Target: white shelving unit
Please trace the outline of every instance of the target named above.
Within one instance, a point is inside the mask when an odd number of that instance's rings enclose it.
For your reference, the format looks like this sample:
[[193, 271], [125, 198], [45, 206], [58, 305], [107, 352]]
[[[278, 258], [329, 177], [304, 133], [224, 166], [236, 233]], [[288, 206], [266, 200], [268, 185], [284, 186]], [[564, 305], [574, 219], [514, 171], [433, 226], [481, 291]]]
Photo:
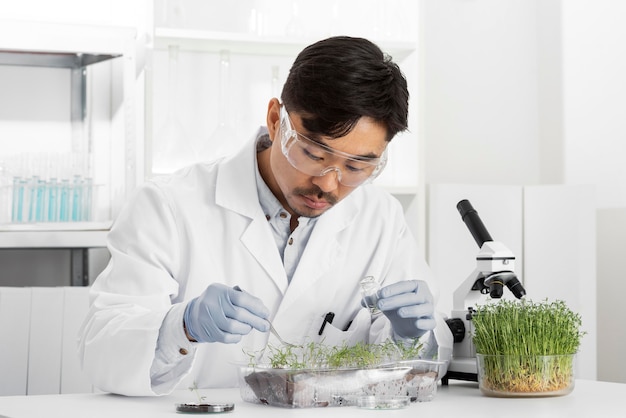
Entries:
[[[144, 144], [135, 137], [137, 116], [135, 111], [136, 73], [136, 28], [106, 26], [0, 20], [0, 66], [39, 67], [43, 69], [64, 69], [70, 72], [70, 99], [69, 120], [62, 122], [70, 125], [72, 151], [91, 158], [99, 161], [92, 163], [102, 174], [98, 186], [104, 191], [93, 211], [104, 215], [87, 222], [0, 223], [0, 249], [70, 249], [71, 269], [70, 283], [77, 286], [88, 284], [88, 249], [106, 247], [106, 235], [116, 214], [127, 195], [136, 185], [138, 178], [137, 173], [143, 174], [142, 161], [137, 159], [137, 149]], [[95, 64], [111, 62], [104, 79], [111, 84], [105, 94], [107, 98], [104, 112], [109, 120], [90, 120], [90, 112], [94, 106], [95, 96], [102, 91], [102, 83], [90, 85], [91, 69]], [[29, 96], [36, 93], [29, 89]]]
[[112, 75], [111, 79], [118, 77], [122, 84], [122, 111], [111, 117], [108, 128], [110, 133], [105, 159], [109, 165], [106, 202], [109, 219], [90, 222], [13, 223], [0, 225], [0, 248], [83, 248], [105, 246], [105, 235], [118, 208], [137, 181], [138, 162], [136, 156], [134, 97], [136, 32], [135, 28], [36, 22], [10, 21], [0, 21], [0, 65], [70, 69], [71, 75], [71, 107], [72, 141], [82, 142], [81, 146], [88, 154], [92, 149], [91, 127], [85, 129], [87, 106], [87, 80], [89, 76], [87, 69], [90, 65], [119, 58], [122, 75]]
[[[157, 27], [154, 31], [154, 48], [159, 49], [167, 49], [168, 45], [175, 44], [186, 50], [206, 52], [218, 52], [225, 49], [234, 54], [241, 54], [271, 56], [286, 56], [294, 58], [303, 48], [320, 38], [291, 38], [284, 36], [279, 37], [271, 36], [263, 37], [249, 33], [226, 32], [194, 29], [183, 29], [164, 27]], [[377, 44], [386, 52], [392, 55], [396, 60], [401, 61], [417, 50], [417, 43], [408, 41], [382, 41]]]

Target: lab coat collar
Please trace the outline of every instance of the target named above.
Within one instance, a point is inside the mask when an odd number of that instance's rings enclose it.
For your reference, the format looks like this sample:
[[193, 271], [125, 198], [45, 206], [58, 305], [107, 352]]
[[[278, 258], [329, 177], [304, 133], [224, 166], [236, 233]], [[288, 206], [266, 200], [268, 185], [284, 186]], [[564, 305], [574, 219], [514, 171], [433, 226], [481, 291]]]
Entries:
[[255, 175], [256, 165], [256, 138], [263, 132], [262, 128], [253, 139], [247, 143], [237, 152], [224, 160], [221, 164], [217, 175], [216, 188], [216, 203], [228, 210], [234, 211], [249, 219], [250, 223], [241, 234], [241, 241], [271, 278], [277, 287], [284, 293], [288, 285], [288, 281], [277, 247], [267, 243], [273, 243], [274, 239], [259, 202]]
[[255, 152], [256, 148], [256, 140], [263, 131], [261, 128], [253, 139], [247, 143], [231, 156], [227, 157], [220, 167], [217, 178], [216, 191], [216, 203], [221, 206], [234, 211], [250, 218], [256, 218], [262, 211], [258, 199], [258, 195], [255, 176], [256, 164]]

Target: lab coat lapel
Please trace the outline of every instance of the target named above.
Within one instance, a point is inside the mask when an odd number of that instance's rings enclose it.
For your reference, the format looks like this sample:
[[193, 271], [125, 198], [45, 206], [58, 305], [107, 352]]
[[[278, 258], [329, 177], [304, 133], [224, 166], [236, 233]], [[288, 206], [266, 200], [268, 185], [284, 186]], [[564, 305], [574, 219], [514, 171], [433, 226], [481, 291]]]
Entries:
[[286, 274], [276, 245], [272, 245], [274, 240], [271, 230], [258, 200], [258, 193], [256, 183], [256, 160], [254, 156], [255, 141], [251, 141], [236, 154], [223, 162], [218, 175], [216, 189], [216, 203], [249, 219], [249, 224], [241, 233], [240, 240], [271, 278], [278, 288], [284, 293], [288, 284]]
[[343, 258], [346, 250], [338, 239], [339, 233], [347, 227], [354, 219], [358, 210], [352, 199], [348, 197], [337, 206], [333, 208], [318, 218], [308, 243], [293, 277], [280, 309], [286, 310], [293, 306], [297, 308], [299, 303], [311, 293], [307, 291], [311, 286], [328, 286], [325, 280], [329, 279], [336, 280], [332, 275], [330, 270], [335, 266], [339, 259]]
[[286, 291], [288, 284], [288, 279], [276, 246], [274, 243], [274, 239], [269, 230], [267, 220], [264, 217], [260, 218], [253, 218], [250, 224], [241, 237], [241, 240], [255, 258], [262, 266], [282, 293]]

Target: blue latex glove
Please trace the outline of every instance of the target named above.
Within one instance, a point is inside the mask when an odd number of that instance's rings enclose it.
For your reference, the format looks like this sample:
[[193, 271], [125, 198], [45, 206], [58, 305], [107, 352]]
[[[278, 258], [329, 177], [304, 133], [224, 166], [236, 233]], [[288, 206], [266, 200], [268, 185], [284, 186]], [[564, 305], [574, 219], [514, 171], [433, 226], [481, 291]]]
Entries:
[[199, 342], [237, 343], [254, 328], [262, 332], [269, 331], [269, 323], [267, 319], [270, 313], [261, 300], [246, 292], [237, 290], [222, 284], [215, 283], [208, 286], [202, 294], [189, 302], [184, 312], [184, 322], [189, 336]]
[[382, 288], [378, 291], [379, 299], [377, 305], [380, 310], [385, 314], [390, 321], [396, 335], [402, 338], [419, 338], [426, 332], [435, 328], [436, 324], [434, 317], [434, 309], [433, 298], [428, 286], [425, 282], [416, 280], [406, 280], [389, 285]]

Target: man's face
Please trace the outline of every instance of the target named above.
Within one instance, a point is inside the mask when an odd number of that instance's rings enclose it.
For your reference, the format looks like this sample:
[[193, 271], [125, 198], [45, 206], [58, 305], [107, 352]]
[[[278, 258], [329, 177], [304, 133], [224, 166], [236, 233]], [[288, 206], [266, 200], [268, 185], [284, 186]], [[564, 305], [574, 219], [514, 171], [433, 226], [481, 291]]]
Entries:
[[[288, 159], [281, 148], [281, 136], [280, 121], [276, 121], [275, 129], [269, 129], [273, 141], [269, 158], [270, 178], [266, 180], [271, 190], [287, 210], [297, 216], [316, 217], [322, 214], [344, 198], [357, 187], [347, 186], [340, 182], [338, 170], [342, 171], [342, 178], [345, 182], [347, 170], [354, 168], [342, 159], [333, 157], [332, 153], [320, 154], [323, 158], [322, 166], [327, 163], [330, 168], [324, 175], [312, 175], [304, 172], [295, 167]], [[316, 137], [304, 129], [300, 115], [292, 111], [289, 115], [292, 128], [303, 136], [311, 138], [336, 151], [362, 157], [381, 157], [387, 145], [385, 127], [372, 119], [365, 117], [360, 119], [352, 131], [342, 138], [332, 139]], [[315, 155], [308, 155], [309, 148], [304, 147], [303, 152], [309, 157], [317, 158], [318, 154], [314, 147], [311, 152]]]

